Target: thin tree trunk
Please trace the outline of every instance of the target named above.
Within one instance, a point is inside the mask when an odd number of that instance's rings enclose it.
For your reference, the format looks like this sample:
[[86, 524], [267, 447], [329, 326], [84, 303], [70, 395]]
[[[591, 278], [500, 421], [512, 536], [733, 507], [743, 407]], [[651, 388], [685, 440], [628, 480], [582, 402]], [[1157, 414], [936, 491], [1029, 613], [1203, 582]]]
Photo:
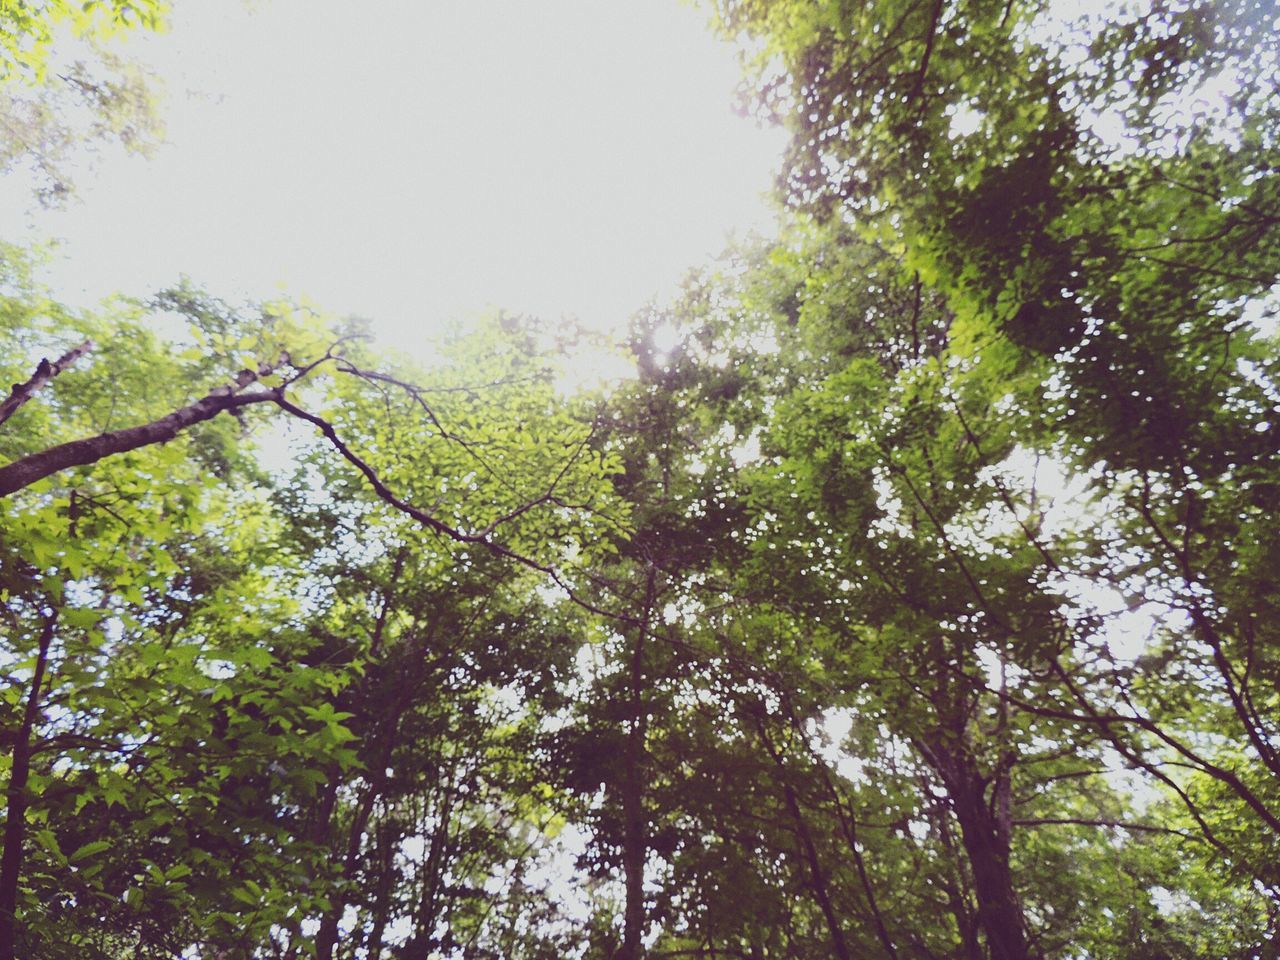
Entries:
[[639, 772], [638, 751], [635, 742], [638, 738], [634, 726], [628, 736], [624, 776], [621, 785], [623, 817], [623, 856], [625, 896], [623, 942], [614, 960], [637, 960], [641, 957], [645, 912], [643, 884], [647, 841], [646, 843], [641, 776]]
[[621, 787], [621, 800], [623, 815], [623, 858], [625, 893], [623, 940], [614, 960], [640, 960], [643, 952], [642, 940], [646, 917], [643, 883], [647, 849], [643, 763], [644, 742], [647, 735], [647, 719], [644, 695], [644, 651], [656, 590], [657, 568], [651, 564], [647, 576], [644, 609], [632, 654], [630, 685], [630, 701], [631, 715], [627, 732]]
[[805, 863], [809, 873], [809, 885], [826, 922], [834, 954], [840, 960], [852, 960], [844, 935], [843, 931], [828, 889], [826, 873], [823, 869], [811, 831], [801, 809], [795, 792], [789, 781], [782, 756], [774, 746], [766, 730], [762, 712], [756, 715], [756, 727], [762, 743], [776, 767], [782, 782], [785, 802], [802, 847]]
[[[991, 960], [1030, 960], [1025, 919], [1014, 885], [1010, 865], [1011, 831], [1009, 808], [1010, 771], [1007, 752], [1000, 757], [994, 777], [984, 776], [971, 750], [969, 725], [972, 708], [971, 690], [943, 682], [930, 696], [936, 711], [937, 727], [914, 740], [915, 746], [942, 781], [956, 819], [970, 869], [977, 906], [977, 922], [984, 935]], [[949, 652], [942, 649], [932, 650], [931, 662], [942, 662]], [[993, 783], [993, 803], [987, 803], [986, 787]], [[949, 659], [959, 661], [963, 652], [952, 649]]]
[[858, 837], [856, 813], [851, 802], [846, 800], [834, 781], [825, 761], [814, 752], [808, 741], [799, 718], [788, 703], [788, 715], [791, 727], [795, 734], [806, 746], [806, 750], [820, 775], [827, 793], [830, 798], [856, 869], [878, 939], [890, 960], [898, 960], [898, 953], [894, 942], [888, 931], [887, 926], [867, 870]]
[[[643, 885], [648, 846], [644, 791], [645, 776], [643, 771], [648, 719], [644, 688], [645, 682], [644, 659], [652, 615], [657, 596], [657, 567], [646, 547], [642, 552], [647, 561], [644, 600], [632, 655], [630, 681], [630, 719], [625, 743], [621, 784], [623, 816], [623, 856], [625, 895], [623, 941], [613, 960], [640, 960], [643, 956], [643, 936], [646, 924], [646, 909]], [[667, 441], [662, 456], [662, 496], [667, 497], [670, 491], [670, 445]]]
[[802, 844], [805, 859], [810, 875], [810, 885], [827, 925], [834, 955], [841, 960], [851, 960], [851, 956], [833, 903], [827, 885], [827, 880], [811, 833], [800, 809], [795, 792], [787, 782], [784, 789], [786, 803]]
[[377, 888], [373, 906], [371, 928], [365, 942], [365, 960], [379, 960], [382, 950], [383, 937], [389, 918], [392, 871], [395, 849], [391, 836], [392, 830], [383, 828], [378, 839], [379, 863], [379, 872]]
[[42, 689], [57, 618], [56, 610], [46, 617], [39, 637], [36, 663], [20, 729], [13, 747], [10, 778], [7, 790], [7, 806], [3, 852], [0, 856], [0, 960], [15, 960], [17, 926], [16, 903], [25, 834], [25, 816], [30, 803], [27, 787], [29, 777], [32, 735], [39, 714]]
[[[403, 698], [395, 707], [391, 716], [372, 776], [356, 808], [348, 834], [341, 878], [343, 888], [355, 878], [359, 864], [363, 839], [375, 804], [382, 794], [386, 779], [385, 772], [397, 740], [399, 722], [406, 705]], [[322, 919], [317, 935], [314, 955], [317, 960], [332, 960], [333, 952], [338, 940], [339, 924], [347, 903], [344, 890], [340, 887], [334, 894], [332, 908]]]
[[415, 917], [416, 936], [409, 946], [417, 946], [425, 951], [436, 927], [440, 908], [440, 895], [443, 885], [444, 873], [450, 847], [449, 832], [455, 798], [453, 784], [448, 784], [442, 792], [434, 829], [423, 865], [420, 871], [422, 889]]
[[[420, 682], [423, 668], [420, 662], [408, 681], [404, 682], [379, 735], [373, 726], [370, 738], [378, 755], [365, 791], [355, 812], [348, 836], [341, 878], [343, 886], [354, 879], [359, 864], [362, 842], [374, 805], [385, 787], [386, 773], [398, 741], [400, 721], [409, 707]], [[407, 554], [403, 547], [397, 552], [390, 580], [383, 592], [370, 643], [370, 657], [376, 657], [381, 653], [387, 619]], [[340, 889], [335, 893], [333, 909], [323, 917], [316, 939], [315, 960], [331, 960], [338, 937], [338, 926], [346, 905], [345, 893]], [[371, 673], [363, 679], [358, 689], [358, 702], [366, 708], [374, 691], [373, 680], [375, 675]], [[331, 813], [336, 791], [336, 770], [334, 780], [326, 799]], [[360, 712], [360, 707], [353, 705], [353, 712]]]

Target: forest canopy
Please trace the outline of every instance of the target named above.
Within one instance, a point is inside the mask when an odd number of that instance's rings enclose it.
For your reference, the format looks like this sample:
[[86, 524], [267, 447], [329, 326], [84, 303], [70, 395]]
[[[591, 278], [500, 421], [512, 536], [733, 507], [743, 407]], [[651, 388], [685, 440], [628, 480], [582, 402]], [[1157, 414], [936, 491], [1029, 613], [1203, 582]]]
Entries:
[[[86, 310], [63, 304], [41, 284], [38, 251], [0, 246], [0, 479], [0, 790], [0, 960], [19, 958], [382, 958], [1042, 960], [1280, 957], [1280, 39], [1280, 9], [1265, 0], [1151, 2], [1093, 10], [1011, 0], [719, 0], [706, 11], [742, 55], [746, 102], [791, 138], [777, 184], [783, 229], [691, 272], [675, 299], [638, 311], [620, 344], [566, 323], [499, 312], [451, 334], [429, 366], [380, 348], [364, 323], [288, 299], [238, 304], [186, 283]], [[52, 82], [43, 69], [60, 18], [88, 32], [155, 28], [165, 12], [153, 2], [0, 3], [0, 59], [7, 98]], [[636, 375], [607, 388], [566, 389], [564, 372], [611, 352], [631, 358]], [[35, 139], [0, 151], [0, 165], [38, 161]]]

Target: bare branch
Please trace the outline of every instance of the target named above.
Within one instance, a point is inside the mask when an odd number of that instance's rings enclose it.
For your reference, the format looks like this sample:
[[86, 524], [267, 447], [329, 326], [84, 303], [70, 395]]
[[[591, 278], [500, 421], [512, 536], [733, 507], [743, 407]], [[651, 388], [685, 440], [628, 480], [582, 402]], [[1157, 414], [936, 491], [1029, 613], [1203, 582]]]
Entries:
[[915, 80], [913, 92], [911, 96], [911, 100], [919, 100], [924, 92], [925, 81], [938, 33], [939, 23], [944, 6], [944, 0], [935, 0], [930, 16], [930, 21], [925, 38], [925, 46]]
[[481, 546], [496, 555], [509, 559], [546, 575], [579, 607], [612, 620], [638, 624], [636, 618], [599, 607], [579, 595], [564, 579], [560, 572], [554, 566], [540, 562], [490, 538], [491, 529], [475, 534], [469, 534], [445, 522], [399, 497], [384, 483], [375, 470], [343, 441], [328, 421], [299, 407], [286, 399], [281, 391], [275, 391], [269, 396], [282, 410], [317, 427], [338, 453], [362, 474], [376, 495], [387, 504], [431, 530], [459, 543]]
[[55, 377], [86, 353], [94, 349], [92, 340], [86, 340], [51, 362], [47, 359], [42, 359], [31, 377], [26, 381], [12, 386], [10, 394], [0, 405], [0, 424], [6, 422], [23, 405]]
[[1205, 841], [1203, 837], [1173, 828], [1163, 826], [1102, 819], [1074, 818], [1032, 818], [1030, 819], [1014, 819], [1013, 825], [1023, 827], [1054, 825], [1070, 825], [1112, 828], [1135, 832], [1144, 832], [1170, 834], [1199, 842]]

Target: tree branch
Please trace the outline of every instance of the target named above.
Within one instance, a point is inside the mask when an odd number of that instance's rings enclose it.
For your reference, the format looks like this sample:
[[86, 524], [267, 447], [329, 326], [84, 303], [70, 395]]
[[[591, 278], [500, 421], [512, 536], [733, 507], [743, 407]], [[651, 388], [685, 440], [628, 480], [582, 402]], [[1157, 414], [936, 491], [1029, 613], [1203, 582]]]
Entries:
[[935, 0], [930, 16], [930, 21], [925, 39], [925, 45], [920, 64], [915, 78], [914, 89], [910, 99], [919, 100], [923, 93], [926, 78], [938, 32], [939, 23], [944, 6], [944, 0]]
[[55, 377], [86, 353], [94, 349], [92, 340], [86, 340], [65, 353], [54, 362], [44, 358], [38, 364], [34, 373], [27, 381], [13, 385], [10, 394], [0, 405], [0, 424], [6, 422], [23, 405]]
[[374, 469], [341, 439], [332, 425], [322, 417], [307, 411], [286, 399], [281, 391], [274, 391], [264, 399], [271, 399], [284, 411], [315, 426], [325, 437], [338, 453], [361, 473], [375, 494], [387, 504], [431, 530], [459, 543], [481, 546], [496, 555], [509, 559], [546, 575], [579, 607], [612, 620], [635, 624], [639, 622], [636, 618], [597, 606], [575, 592], [554, 566], [540, 562], [490, 538], [492, 527], [472, 535], [447, 523], [397, 496], [385, 483]]
[[183, 430], [195, 424], [212, 418], [221, 412], [276, 399], [274, 391], [243, 394], [236, 393], [272, 370], [266, 365], [258, 371], [242, 370], [231, 383], [217, 388], [199, 400], [148, 423], [58, 445], [22, 458], [0, 468], [0, 499], [65, 469], [91, 464], [108, 457], [146, 446], [171, 441]]
[[1114, 820], [1081, 818], [1031, 818], [1012, 820], [1013, 826], [1026, 827], [1052, 825], [1070, 825], [1112, 828], [1135, 832], [1145, 832], [1169, 834], [1201, 842], [1204, 838], [1173, 828], [1156, 825], [1134, 823]]

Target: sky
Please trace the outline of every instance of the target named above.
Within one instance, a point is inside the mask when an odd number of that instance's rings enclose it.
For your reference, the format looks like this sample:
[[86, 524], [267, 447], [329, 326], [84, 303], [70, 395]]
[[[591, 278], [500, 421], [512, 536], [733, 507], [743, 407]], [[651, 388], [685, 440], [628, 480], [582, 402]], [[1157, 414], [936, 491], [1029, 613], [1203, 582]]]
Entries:
[[329, 312], [370, 317], [385, 344], [410, 350], [445, 319], [494, 307], [552, 317], [575, 316], [594, 328], [616, 330], [651, 298], [669, 296], [682, 273], [723, 249], [729, 232], [773, 231], [774, 217], [768, 197], [784, 138], [733, 112], [739, 71], [732, 48], [710, 35], [704, 11], [670, 0], [387, 0], [361, 5], [327, 0], [180, 0], [165, 35], [129, 38], [123, 51], [144, 60], [163, 78], [168, 143], [149, 160], [110, 150], [79, 182], [79, 199], [62, 212], [16, 211], [30, 200], [11, 181], [0, 201], [8, 239], [60, 238], [62, 259], [48, 275], [60, 296], [83, 305], [117, 290], [139, 296], [188, 275], [214, 293], [232, 299], [306, 294]]

